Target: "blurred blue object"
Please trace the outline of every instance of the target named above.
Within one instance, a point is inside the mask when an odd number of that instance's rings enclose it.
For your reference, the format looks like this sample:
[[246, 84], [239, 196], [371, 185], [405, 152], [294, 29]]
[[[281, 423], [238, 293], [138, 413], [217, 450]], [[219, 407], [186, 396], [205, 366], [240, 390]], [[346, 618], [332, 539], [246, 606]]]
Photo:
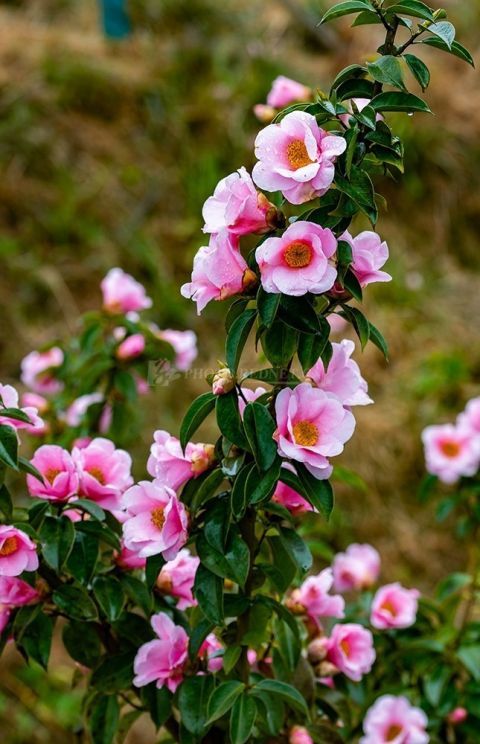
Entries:
[[127, 38], [132, 32], [132, 25], [128, 13], [127, 6], [128, 0], [99, 0], [101, 15], [101, 20], [104, 33], [107, 38], [117, 40]]

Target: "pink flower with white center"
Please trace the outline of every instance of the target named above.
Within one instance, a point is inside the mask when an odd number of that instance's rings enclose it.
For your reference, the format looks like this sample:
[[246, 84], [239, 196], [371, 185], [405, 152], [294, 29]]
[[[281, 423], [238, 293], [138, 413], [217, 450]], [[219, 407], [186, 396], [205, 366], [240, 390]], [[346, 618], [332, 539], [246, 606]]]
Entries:
[[198, 654], [201, 659], [205, 659], [207, 663], [207, 667], [210, 672], [214, 673], [223, 668], [223, 653], [224, 647], [214, 634], [210, 633], [201, 646]]
[[189, 442], [183, 453], [179, 440], [163, 430], [157, 430], [154, 434], [154, 442], [150, 450], [150, 454], [147, 464], [147, 471], [158, 483], [169, 487], [176, 491], [185, 483], [192, 478], [197, 477], [211, 466], [214, 460], [214, 446], [210, 444], [196, 443]]
[[308, 372], [307, 376], [314, 382], [317, 387], [337, 397], [344, 406], [367, 405], [373, 403], [372, 399], [368, 396], [368, 386], [366, 380], [362, 377], [359, 366], [351, 357], [355, 349], [354, 341], [344, 339], [339, 343], [332, 343], [333, 352], [327, 370], [321, 357]]
[[157, 586], [163, 593], [174, 597], [178, 599], [177, 608], [182, 611], [198, 604], [193, 595], [193, 588], [196, 572], [200, 562], [198, 557], [192, 556], [188, 548], [183, 548], [174, 559], [163, 566], [157, 579]]
[[188, 636], [183, 627], [175, 625], [171, 619], [164, 613], [159, 613], [151, 617], [151, 624], [158, 638], [142, 645], [139, 649], [134, 660], [134, 670], [135, 676], [132, 683], [138, 688], [155, 682], [158, 689], [166, 686], [173, 694], [183, 679], [185, 666], [188, 660]]
[[74, 400], [68, 408], [64, 416], [66, 422], [68, 426], [75, 427], [79, 426], [84, 418], [90, 406], [103, 402], [104, 396], [100, 393], [94, 393], [90, 394], [85, 394]]
[[386, 272], [380, 270], [388, 260], [389, 254], [388, 246], [386, 242], [381, 240], [378, 234], [372, 231], [364, 231], [354, 237], [347, 231], [342, 234], [339, 240], [348, 242], [352, 249], [353, 260], [350, 265], [350, 269], [356, 277], [362, 288], [370, 284], [376, 282], [388, 282], [392, 279], [391, 275]]
[[[314, 511], [314, 509], [310, 503], [294, 489], [281, 481], [279, 481], [271, 500], [288, 509], [293, 515], [298, 515], [305, 512]], [[295, 472], [293, 467], [288, 463], [284, 463], [282, 467], [291, 471], [291, 472]]]
[[466, 429], [450, 424], [430, 426], [422, 431], [422, 438], [425, 454], [427, 472], [438, 476], [440, 480], [448, 484], [455, 483], [461, 476], [473, 476], [478, 470], [480, 455], [480, 443], [479, 438]]
[[178, 499], [174, 491], [170, 488], [147, 481], [142, 481], [127, 490], [123, 495], [121, 502], [122, 506], [127, 512], [128, 517], [123, 524], [123, 536], [125, 548], [137, 553], [139, 557], [146, 558], [161, 553], [165, 560], [169, 561], [174, 559], [187, 540], [188, 536], [188, 517], [184, 506]]
[[351, 412], [344, 408], [338, 400], [330, 394], [303, 382], [294, 389], [285, 388], [278, 394], [275, 405], [277, 428], [274, 437], [277, 442], [279, 455], [303, 463], [314, 476], [321, 479], [328, 478], [331, 473], [331, 467], [327, 458], [342, 453], [345, 443], [352, 436], [355, 426], [355, 420]]
[[194, 258], [191, 282], [184, 284], [181, 288], [181, 295], [197, 303], [197, 312], [200, 313], [211, 300], [223, 300], [235, 295], [243, 293], [256, 284], [257, 278], [254, 272], [249, 269], [245, 260], [239, 251], [238, 238], [225, 230], [220, 233], [211, 235], [209, 245], [201, 247]]
[[243, 166], [238, 171], [227, 176], [218, 183], [212, 196], [207, 199], [203, 207], [202, 215], [205, 221], [203, 232], [208, 233], [218, 233], [224, 230], [238, 236], [254, 233], [261, 233], [268, 232], [271, 228], [269, 224], [276, 216], [277, 211], [274, 205], [270, 203], [262, 193], [257, 191], [249, 174]]
[[108, 312], [116, 314], [121, 314], [133, 311], [140, 311], [152, 307], [152, 301], [146, 294], [145, 288], [131, 276], [119, 268], [112, 268], [101, 282], [101, 286], [103, 297], [103, 307]]
[[329, 133], [319, 127], [314, 116], [302, 111], [295, 111], [286, 115], [279, 124], [271, 124], [260, 131], [255, 142], [255, 154], [259, 161], [254, 167], [252, 177], [259, 188], [269, 191], [281, 191], [285, 198], [293, 204], [301, 204], [326, 193], [333, 181], [335, 169], [334, 165], [336, 158], [346, 150], [346, 142], [344, 138]]
[[353, 623], [335, 624], [328, 640], [327, 651], [327, 659], [352, 681], [359, 681], [365, 673], [370, 672], [376, 657], [372, 633], [360, 625]]
[[293, 296], [301, 296], [308, 292], [319, 294], [332, 288], [338, 272], [329, 262], [337, 248], [337, 241], [331, 230], [323, 228], [313, 223], [305, 221], [297, 221], [288, 227], [281, 237], [269, 237], [256, 250], [256, 259], [260, 270], [262, 286], [267, 293], [282, 293]]
[[26, 478], [28, 490], [31, 496], [54, 501], [65, 501], [77, 494], [79, 487], [79, 479], [75, 464], [72, 457], [68, 451], [57, 445], [44, 445], [37, 449], [30, 463], [39, 471], [43, 479], [43, 483], [32, 475], [28, 474]]
[[305, 727], [296, 725], [291, 728], [289, 735], [289, 744], [314, 744], [313, 740], [310, 735], [308, 731]]
[[197, 344], [197, 335], [191, 330], [182, 331], [167, 329], [158, 333], [159, 337], [167, 342], [173, 347], [175, 354], [175, 359], [173, 363], [176, 369], [180, 371], [186, 371], [190, 368], [198, 353]]
[[261, 386], [259, 386], [253, 390], [249, 388], [243, 387], [241, 388], [242, 392], [242, 395], [238, 394], [238, 403], [240, 416], [243, 418], [244, 411], [247, 404], [255, 401], [263, 395], [269, 392]]
[[121, 542], [121, 550], [115, 554], [114, 558], [117, 565], [124, 570], [144, 569], [146, 565], [146, 559], [139, 556], [137, 552], [130, 550], [125, 547], [123, 539]]
[[418, 607], [418, 599], [421, 593], [415, 589], [406, 589], [397, 582], [380, 587], [374, 596], [372, 604], [370, 621], [373, 627], [381, 630], [392, 629], [401, 629], [409, 627], [415, 624]]
[[270, 106], [280, 109], [294, 102], [302, 102], [307, 101], [311, 98], [312, 92], [310, 88], [294, 80], [282, 75], [273, 80], [271, 89], [267, 96], [266, 102]]
[[379, 554], [377, 550], [368, 544], [354, 544], [349, 545], [345, 552], [338, 553], [335, 557], [332, 566], [335, 590], [341, 592], [357, 590], [364, 590], [373, 586], [377, 580], [380, 572], [381, 563]]
[[368, 710], [363, 723], [364, 736], [360, 740], [360, 744], [427, 744], [429, 737], [426, 731], [428, 720], [423, 710], [412, 706], [406, 697], [402, 696], [384, 695], [377, 699], [375, 703]]
[[35, 543], [31, 539], [24, 531], [12, 526], [4, 525], [0, 525], [0, 576], [14, 577], [19, 575], [24, 571], [33, 571], [37, 569], [39, 564]]
[[139, 332], [128, 337], [120, 343], [116, 351], [116, 357], [121, 360], [128, 360], [133, 359], [139, 356], [144, 352], [146, 344], [144, 336]]
[[476, 436], [480, 436], [480, 397], [476, 397], [468, 402], [465, 409], [457, 418], [457, 424], [460, 429], [467, 431]]
[[[10, 385], [5, 385], [0, 383], [0, 425], [8, 425], [15, 429], [25, 429], [29, 431], [35, 431], [44, 429], [44, 423], [38, 415], [38, 411], [37, 407], [28, 405], [20, 408], [18, 394], [14, 387]], [[29, 423], [12, 418], [8, 416], [2, 416], [2, 410], [6, 408], [9, 409], [19, 409], [28, 417]]]
[[44, 352], [34, 351], [30, 352], [21, 362], [21, 379], [24, 384], [32, 390], [40, 394], [53, 395], [59, 392], [63, 389], [63, 383], [55, 378], [55, 370], [63, 365], [64, 357], [63, 351], [58, 347], [53, 347]]
[[80, 448], [76, 446], [71, 453], [78, 471], [80, 482], [79, 494], [96, 502], [102, 507], [111, 511], [119, 508], [119, 501], [120, 497], [128, 487], [132, 485], [133, 481], [131, 474], [132, 461], [130, 455], [124, 450], [116, 449], [114, 443], [107, 439], [99, 437], [92, 440], [86, 447]]
[[298, 589], [294, 589], [288, 601], [288, 605], [291, 610], [297, 614], [306, 614], [318, 624], [321, 618], [344, 618], [345, 601], [342, 596], [329, 594], [333, 584], [333, 577], [331, 568], [326, 568], [317, 575], [308, 577]]

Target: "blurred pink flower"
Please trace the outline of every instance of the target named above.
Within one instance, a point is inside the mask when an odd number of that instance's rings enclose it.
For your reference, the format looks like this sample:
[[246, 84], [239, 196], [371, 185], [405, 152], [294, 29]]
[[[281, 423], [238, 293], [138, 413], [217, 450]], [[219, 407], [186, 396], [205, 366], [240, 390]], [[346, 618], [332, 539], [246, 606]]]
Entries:
[[393, 278], [387, 273], [380, 270], [386, 262], [389, 256], [388, 246], [386, 242], [382, 242], [378, 234], [372, 231], [364, 231], [354, 237], [347, 231], [340, 236], [339, 240], [348, 242], [352, 249], [353, 259], [350, 269], [356, 277], [362, 288], [370, 284], [376, 282], [389, 282]]
[[297, 221], [288, 227], [281, 237], [269, 237], [256, 250], [256, 259], [260, 270], [262, 286], [267, 293], [282, 293], [293, 296], [300, 296], [309, 292], [319, 294], [332, 288], [337, 275], [336, 269], [327, 260], [336, 252], [337, 242], [332, 232], [308, 221]]
[[293, 389], [285, 388], [278, 394], [275, 405], [277, 428], [274, 437], [278, 445], [278, 451], [281, 456], [304, 463], [308, 470], [317, 478], [328, 478], [331, 473], [331, 467], [327, 458], [341, 453], [347, 440], [352, 436], [355, 426], [355, 420], [351, 412], [344, 408], [338, 400], [327, 393], [306, 383], [302, 383]]
[[182, 681], [185, 666], [188, 660], [188, 636], [183, 627], [175, 625], [171, 619], [164, 613], [159, 613], [151, 617], [151, 624], [158, 638], [144, 644], [139, 648], [134, 661], [134, 671], [135, 675], [133, 683], [138, 688], [156, 681], [156, 687], [160, 689], [165, 685], [173, 694]]
[[327, 648], [327, 660], [329, 661], [351, 680], [358, 681], [371, 670], [376, 657], [372, 633], [360, 625], [352, 623], [336, 624], [333, 628], [329, 638]]
[[289, 744], [314, 744], [313, 740], [309, 734], [308, 730], [302, 726], [294, 725], [290, 731], [289, 736]]
[[144, 352], [146, 344], [144, 336], [140, 333], [136, 333], [124, 339], [117, 348], [116, 353], [117, 358], [121, 360], [129, 360], [138, 357]]
[[338, 553], [333, 560], [332, 568], [333, 572], [335, 589], [340, 592], [356, 590], [364, 590], [373, 586], [377, 580], [380, 572], [380, 556], [377, 550], [368, 544], [358, 544], [354, 543], [349, 545], [345, 552]]
[[371, 610], [371, 616], [370, 620], [373, 627], [383, 630], [388, 629], [400, 629], [409, 627], [415, 623], [418, 606], [419, 591], [415, 589], [406, 589], [396, 582], [384, 586], [378, 589], [373, 599]]
[[480, 436], [480, 397], [476, 397], [468, 402], [465, 409], [457, 418], [457, 424], [459, 428], [476, 436]]
[[21, 379], [23, 383], [33, 391], [40, 394], [55, 395], [63, 389], [63, 383], [55, 378], [55, 370], [63, 364], [64, 358], [63, 351], [58, 347], [53, 347], [44, 352], [34, 351], [30, 352], [21, 362]]
[[312, 92], [310, 88], [294, 80], [282, 75], [273, 80], [272, 87], [267, 96], [266, 100], [268, 105], [278, 109], [283, 108], [291, 103], [308, 101], [311, 98]]
[[189, 608], [198, 605], [192, 593], [196, 572], [200, 562], [198, 557], [192, 556], [189, 550], [184, 547], [173, 560], [168, 562], [161, 570], [157, 580], [157, 586], [163, 593], [174, 597], [178, 599], [177, 608], [182, 611]]
[[186, 371], [190, 368], [198, 353], [197, 344], [197, 335], [191, 330], [182, 331], [167, 329], [159, 331], [158, 335], [173, 347], [175, 354], [175, 359], [173, 363], [174, 367], [180, 371]]
[[79, 426], [84, 418], [90, 406], [100, 403], [105, 399], [102, 393], [92, 393], [90, 394], [86, 394], [81, 396], [72, 402], [66, 411], [64, 417], [68, 426], [75, 427]]
[[315, 384], [319, 388], [337, 397], [344, 406], [367, 405], [373, 403], [372, 399], [368, 396], [368, 386], [366, 380], [362, 377], [359, 366], [351, 357], [355, 349], [354, 341], [344, 339], [339, 343], [332, 343], [333, 352], [330, 362], [326, 371], [323, 361], [320, 357], [315, 365], [308, 371], [307, 375]]
[[450, 424], [429, 426], [422, 431], [422, 439], [424, 446], [427, 471], [436, 475], [445, 483], [454, 483], [462, 476], [472, 476], [478, 471], [480, 456], [480, 438], [472, 434], [468, 429]]
[[39, 562], [35, 544], [31, 539], [24, 531], [12, 526], [6, 525], [0, 525], [0, 576], [12, 577], [20, 575], [24, 571], [33, 571], [37, 569]]
[[201, 646], [198, 654], [200, 658], [204, 658], [207, 662], [207, 667], [210, 672], [214, 673], [222, 669], [223, 665], [223, 652], [222, 654], [224, 648], [222, 643], [217, 638], [214, 633], [210, 633]]
[[199, 443], [188, 443], [183, 453], [179, 440], [163, 430], [157, 430], [154, 434], [154, 442], [151, 447], [147, 467], [148, 473], [160, 484], [167, 486], [177, 491], [182, 485], [190, 479], [198, 476], [211, 466], [214, 456], [214, 445]]
[[270, 124], [259, 133], [255, 142], [255, 154], [259, 161], [254, 167], [252, 175], [255, 183], [261, 188], [268, 191], [281, 191], [285, 198], [293, 204], [301, 204], [324, 194], [332, 184], [335, 170], [334, 165], [336, 158], [346, 150], [345, 138], [330, 134], [319, 127], [314, 116], [303, 111], [293, 111], [285, 116], [279, 124]]
[[296, 614], [306, 614], [318, 624], [322, 618], [344, 618], [345, 601], [342, 596], [329, 594], [333, 584], [332, 569], [326, 568], [317, 575], [308, 577], [298, 589], [294, 589], [288, 601], [288, 605]]
[[209, 245], [201, 247], [194, 258], [191, 282], [184, 284], [181, 288], [181, 294], [197, 303], [197, 309], [198, 315], [211, 300], [223, 300], [234, 295], [243, 293], [257, 282], [256, 275], [249, 268], [238, 247], [238, 237], [234, 236], [226, 231], [211, 235]]
[[457, 725], [463, 723], [468, 717], [468, 712], [466, 708], [462, 707], [458, 707], [449, 713], [448, 718], [449, 723], [453, 725]]
[[429, 737], [426, 731], [428, 720], [424, 712], [420, 709], [412, 706], [406, 697], [400, 696], [384, 695], [377, 699], [375, 703], [368, 710], [363, 723], [364, 736], [360, 740], [360, 744], [427, 744]]
[[69, 452], [58, 445], [42, 445], [34, 454], [31, 463], [43, 477], [43, 483], [33, 475], [27, 474], [26, 480], [28, 489], [31, 496], [55, 501], [65, 501], [77, 494], [79, 487], [79, 479], [75, 464]]
[[[26, 405], [20, 408], [18, 393], [14, 387], [10, 385], [5, 385], [0, 383], [0, 425], [8, 425], [17, 430], [21, 429], [36, 432], [44, 429], [44, 423], [38, 415], [38, 410], [36, 406], [30, 405]], [[13, 409], [20, 409], [29, 419], [29, 423], [6, 416], [2, 416], [2, 408]]]
[[146, 564], [146, 558], [140, 557], [136, 551], [131, 550], [126, 547], [123, 540], [121, 542], [121, 550], [115, 554], [115, 562], [121, 569], [127, 570], [144, 569]]
[[103, 295], [103, 306], [108, 312], [118, 314], [147, 309], [152, 306], [152, 300], [146, 294], [145, 288], [131, 276], [119, 268], [112, 268], [101, 282], [101, 287]]
[[72, 452], [72, 456], [77, 468], [80, 480], [79, 495], [83, 496], [97, 502], [100, 506], [111, 511], [119, 508], [119, 498], [128, 487], [132, 485], [131, 467], [132, 463], [130, 455], [125, 450], [117, 449], [112, 441], [100, 437], [94, 439], [83, 448], [75, 446]]
[[268, 223], [268, 218], [276, 214], [276, 208], [268, 201], [264, 195], [256, 190], [250, 175], [243, 166], [238, 171], [227, 176], [218, 183], [212, 196], [207, 199], [203, 207], [203, 217], [206, 223], [203, 229], [204, 233], [218, 233], [225, 229], [238, 236], [253, 233], [262, 233], [267, 232], [271, 229]]

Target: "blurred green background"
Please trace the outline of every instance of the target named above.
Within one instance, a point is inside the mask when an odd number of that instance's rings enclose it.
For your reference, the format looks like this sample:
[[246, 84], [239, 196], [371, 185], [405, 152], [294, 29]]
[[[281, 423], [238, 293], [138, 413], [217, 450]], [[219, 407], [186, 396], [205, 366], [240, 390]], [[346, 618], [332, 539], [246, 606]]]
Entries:
[[[314, 26], [328, 0], [131, 0], [128, 7], [133, 32], [123, 40], [108, 40], [102, 32], [96, 0], [3, 0], [0, 4], [0, 376], [3, 382], [17, 380], [21, 358], [31, 349], [72, 332], [79, 313], [100, 304], [99, 282], [109, 268], [117, 264], [144, 283], [155, 301], [152, 316], [162, 327], [193, 328], [199, 337], [198, 369], [212, 367], [221, 356], [223, 306], [211, 306], [199, 320], [193, 304], [181, 298], [178, 286], [188, 278], [194, 253], [202, 242], [201, 206], [220, 178], [242, 165], [253, 166], [252, 144], [259, 127], [251, 107], [264, 100], [273, 78], [281, 72], [314, 87], [325, 88], [340, 67], [370, 57], [380, 42], [376, 27], [350, 28], [347, 21], [337, 23], [325, 35]], [[392, 361], [387, 365], [372, 346], [359, 360], [377, 405], [358, 412], [357, 433], [340, 462], [361, 475], [367, 490], [338, 485], [336, 514], [328, 530], [321, 524], [319, 536], [338, 549], [352, 540], [372, 542], [384, 556], [384, 578], [419, 584], [426, 589], [449, 570], [463, 567], [464, 550], [449, 521], [435, 527], [435, 504], [420, 504], [417, 490], [424, 471], [419, 436], [424, 425], [453, 418], [469, 397], [479, 394], [480, 370], [480, 283], [480, 89], [476, 73], [454, 58], [426, 48], [422, 56], [432, 66], [433, 82], [427, 96], [435, 116], [398, 117], [397, 128], [406, 141], [406, 174], [401, 184], [378, 184], [388, 201], [377, 228], [390, 245], [392, 283], [368, 291], [367, 312], [389, 341]], [[37, 669], [25, 670], [11, 649], [5, 652], [0, 673], [0, 729], [7, 744], [80, 741], [70, 730], [78, 718], [79, 695], [68, 690], [73, 676], [60, 652], [48, 678]], [[166, 428], [177, 434], [181, 414], [194, 395], [206, 389], [200, 375], [153, 388], [146, 407], [143, 439], [136, 445], [137, 473], [141, 473], [154, 428]], [[444, 1], [461, 40], [477, 53], [480, 0]], [[129, 742], [153, 742], [152, 732], [139, 728]]]

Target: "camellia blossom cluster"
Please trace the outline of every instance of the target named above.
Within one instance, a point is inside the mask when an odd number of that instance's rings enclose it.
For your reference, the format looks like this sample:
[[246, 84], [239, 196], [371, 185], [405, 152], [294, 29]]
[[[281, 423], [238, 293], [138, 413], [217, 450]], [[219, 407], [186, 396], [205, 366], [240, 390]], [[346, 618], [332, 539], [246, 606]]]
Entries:
[[470, 477], [476, 474], [480, 467], [480, 396], [469, 401], [464, 411], [459, 414], [455, 424], [432, 425], [424, 429], [422, 436], [427, 470], [445, 483], [450, 484], [457, 482], [461, 477]]

